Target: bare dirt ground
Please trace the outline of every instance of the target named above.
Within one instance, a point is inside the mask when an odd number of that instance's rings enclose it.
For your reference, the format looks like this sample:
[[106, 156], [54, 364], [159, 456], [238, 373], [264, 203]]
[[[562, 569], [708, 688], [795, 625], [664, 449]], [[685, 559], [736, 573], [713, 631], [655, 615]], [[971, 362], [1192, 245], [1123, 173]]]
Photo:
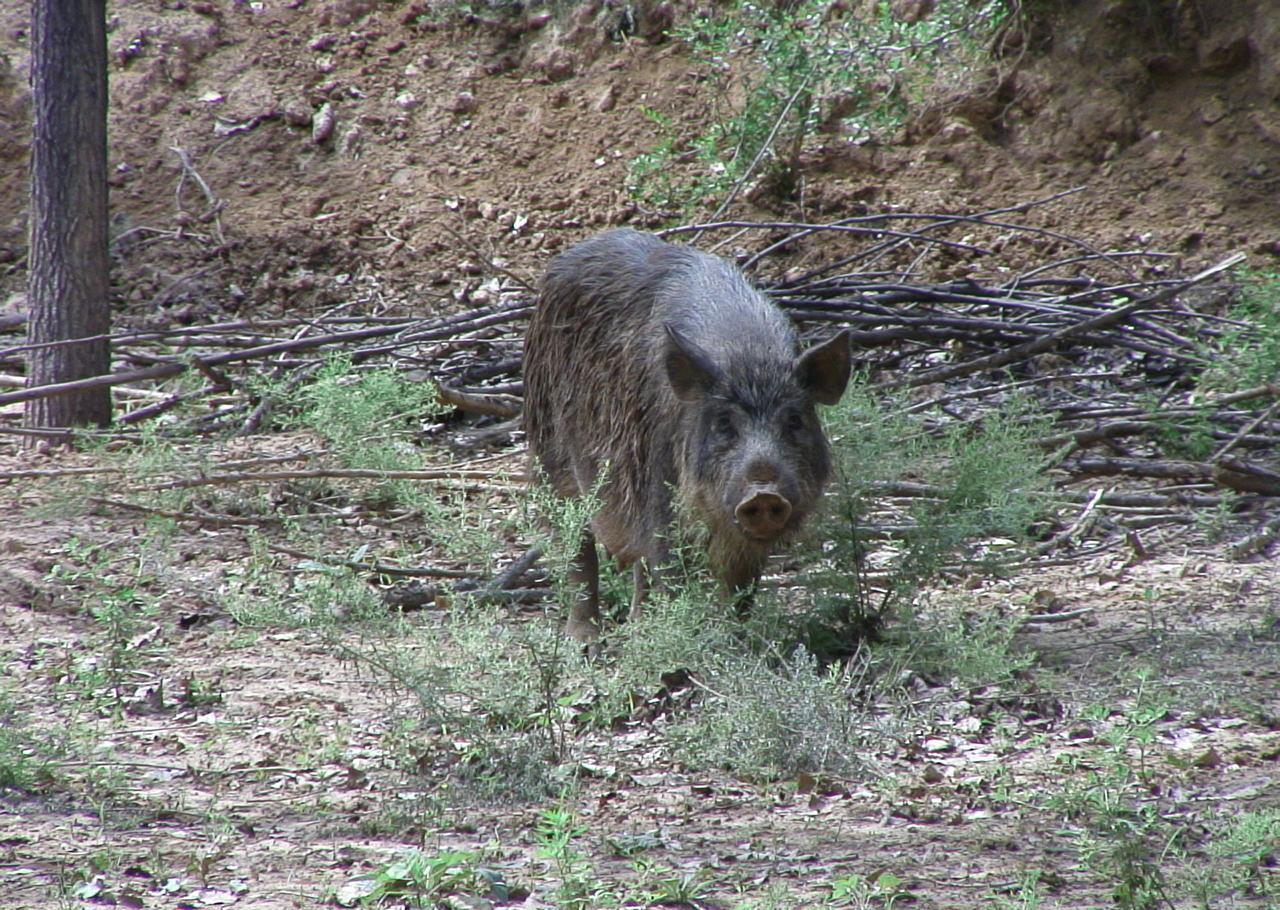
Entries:
[[[536, 11], [467, 23], [415, 3], [140, 0], [110, 6], [112, 202], [118, 322], [133, 327], [318, 314], [344, 304], [355, 281], [374, 280], [385, 313], [438, 313], [484, 301], [486, 281], [502, 273], [533, 284], [551, 255], [606, 225], [663, 226], [671, 213], [645, 210], [623, 188], [629, 162], [657, 140], [648, 107], [695, 134], [714, 116], [707, 75], [678, 42], [608, 37], [621, 12], [594, 4], [549, 20]], [[406, 699], [305, 631], [249, 630], [232, 619], [227, 594], [270, 528], [177, 519], [153, 553], [156, 517], [111, 505], [128, 480], [97, 477], [86, 513], [84, 480], [7, 473], [101, 466], [93, 454], [29, 454], [5, 442], [0, 468], [5, 525], [0, 531], [0, 722], [30, 725], [81, 744], [54, 788], [5, 791], [0, 799], [0, 907], [310, 907], [330, 904], [346, 883], [410, 848], [481, 850], [515, 887], [511, 906], [558, 906], [556, 864], [538, 849], [533, 832], [545, 803], [424, 809], [443, 776], [407, 773], [387, 746]], [[1099, 703], [1126, 717], [1140, 707], [1132, 669], [1152, 669], [1166, 710], [1150, 723], [1151, 798], [1193, 831], [1242, 813], [1280, 808], [1280, 579], [1272, 549], [1236, 557], [1229, 545], [1243, 530], [1189, 523], [1148, 533], [1140, 546], [1000, 578], [953, 579], [977, 607], [1002, 614], [1080, 612], [1064, 623], [1027, 625], [1018, 646], [1034, 652], [1041, 703], [1004, 704], [932, 679], [920, 681], [921, 702], [953, 701], [949, 719], [877, 756], [866, 779], [751, 782], [679, 766], [661, 747], [661, 724], [584, 734], [582, 772], [565, 802], [587, 829], [579, 844], [601, 882], [644, 881], [618, 844], [643, 841], [645, 861], [710, 882], [691, 907], [817, 906], [841, 877], [893, 873], [917, 908], [1032, 906], [1018, 887], [1037, 871], [1045, 907], [1109, 907], [1116, 882], [1081, 866], [1080, 845], [1039, 798], [1060, 788], [1066, 761], [1097, 762], [1111, 718], [1086, 712]], [[1257, 268], [1275, 269], [1280, 252], [1280, 23], [1266, 2], [1186, 5], [1159, 36], [1139, 34], [1122, 3], [1087, 3], [1022, 39], [1024, 54], [989, 81], [913, 116], [890, 144], [855, 145], [829, 134], [807, 146], [797, 194], [743, 199], [734, 217], [813, 221], [888, 210], [967, 213], [1085, 189], [1019, 216], [1019, 223], [1086, 240], [1098, 249], [1168, 251], [1170, 274], [1246, 251]], [[24, 311], [27, 4], [2, 0], [0, 23], [0, 297], [8, 314]], [[85, 665], [102, 671], [103, 623], [89, 614], [111, 597], [135, 597], [110, 578], [144, 577], [153, 612], [127, 643], [132, 659], [123, 689], [87, 692]], [[1050, 234], [1016, 233], [986, 257], [929, 252], [920, 272], [938, 279], [1017, 272], [1070, 251]], [[432, 551], [411, 529], [353, 520], [312, 552], [350, 553], [352, 540]], [[314, 439], [278, 436], [231, 443], [217, 458], [247, 458], [313, 448]], [[813, 242], [767, 270], [831, 260], [840, 250]], [[1275, 850], [1270, 898], [1243, 891], [1218, 906], [1275, 907]], [[270, 484], [261, 492], [285, 510], [292, 501]]]

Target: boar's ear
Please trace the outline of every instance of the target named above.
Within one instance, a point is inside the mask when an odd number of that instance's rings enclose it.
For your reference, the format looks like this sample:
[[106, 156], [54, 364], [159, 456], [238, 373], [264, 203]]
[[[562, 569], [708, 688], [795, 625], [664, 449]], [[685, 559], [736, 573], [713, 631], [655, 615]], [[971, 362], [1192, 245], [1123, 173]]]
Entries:
[[842, 396], [848, 381], [851, 369], [851, 343], [849, 333], [846, 329], [824, 343], [809, 348], [798, 358], [795, 368], [795, 374], [800, 384], [818, 404], [834, 405]]
[[686, 338], [669, 323], [664, 326], [667, 338], [664, 356], [664, 364], [668, 380], [677, 398], [684, 401], [696, 400], [706, 394], [721, 379], [721, 372], [704, 350]]

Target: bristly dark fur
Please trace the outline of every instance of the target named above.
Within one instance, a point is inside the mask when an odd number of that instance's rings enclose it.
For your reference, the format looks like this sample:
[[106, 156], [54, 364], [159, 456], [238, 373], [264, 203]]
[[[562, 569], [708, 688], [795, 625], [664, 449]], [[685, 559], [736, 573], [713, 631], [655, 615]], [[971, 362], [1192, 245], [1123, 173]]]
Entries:
[[[672, 485], [706, 523], [713, 569], [731, 590], [754, 583], [772, 546], [745, 538], [735, 522], [734, 511], [748, 485], [767, 476], [794, 507], [787, 531], [797, 528], [819, 499], [830, 470], [829, 448], [814, 411], [814, 398], [834, 394], [805, 387], [805, 377], [817, 371], [838, 398], [848, 374], [847, 338], [841, 377], [839, 344], [829, 345], [835, 358], [809, 358], [801, 368], [797, 340], [789, 321], [732, 266], [720, 259], [631, 230], [618, 230], [590, 239], [556, 258], [550, 267], [525, 342], [525, 426], [532, 455], [560, 495], [577, 496], [595, 488], [603, 465], [609, 466], [599, 493], [603, 504], [591, 526], [602, 545], [624, 565], [640, 560], [655, 568], [668, 560], [665, 534], [673, 519]], [[683, 365], [679, 378], [671, 373], [673, 361]], [[695, 386], [679, 392], [674, 386], [686, 381]]]

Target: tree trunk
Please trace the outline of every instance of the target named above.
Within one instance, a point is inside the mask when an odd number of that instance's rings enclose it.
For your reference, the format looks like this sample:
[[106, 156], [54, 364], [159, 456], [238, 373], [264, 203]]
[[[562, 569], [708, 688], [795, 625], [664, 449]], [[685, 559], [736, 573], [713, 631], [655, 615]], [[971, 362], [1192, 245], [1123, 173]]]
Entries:
[[[107, 67], [104, 0], [32, 0], [32, 78], [34, 119], [32, 144], [29, 279], [29, 342], [35, 346], [28, 358], [28, 387], [71, 381], [109, 372], [110, 366], [108, 338], [110, 319], [107, 217]], [[110, 423], [111, 395], [106, 387], [31, 400], [26, 404], [25, 421], [28, 428], [63, 428]]]

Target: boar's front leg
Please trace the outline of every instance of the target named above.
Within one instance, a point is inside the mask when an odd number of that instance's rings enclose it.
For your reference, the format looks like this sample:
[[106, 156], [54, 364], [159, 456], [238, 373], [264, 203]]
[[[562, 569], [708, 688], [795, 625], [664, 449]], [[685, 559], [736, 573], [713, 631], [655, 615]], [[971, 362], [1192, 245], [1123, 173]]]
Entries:
[[569, 579], [574, 598], [566, 628], [566, 634], [574, 640], [589, 647], [597, 644], [600, 637], [599, 580], [599, 567], [595, 537], [590, 529], [584, 529], [578, 555], [570, 572]]

